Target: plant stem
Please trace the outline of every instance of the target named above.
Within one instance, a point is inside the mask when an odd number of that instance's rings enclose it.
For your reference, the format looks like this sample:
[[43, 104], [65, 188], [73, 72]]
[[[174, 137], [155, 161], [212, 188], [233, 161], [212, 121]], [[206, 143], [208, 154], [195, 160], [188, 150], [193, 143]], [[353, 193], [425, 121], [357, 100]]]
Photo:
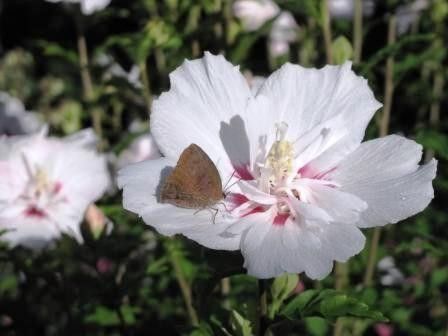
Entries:
[[[86, 40], [80, 20], [78, 20], [77, 25], [78, 32], [77, 39], [77, 43], [79, 59], [80, 73], [82, 83], [84, 99], [91, 104], [94, 98], [94, 93], [91, 75], [89, 69], [89, 61]], [[100, 138], [102, 137], [102, 133], [101, 118], [102, 120], [101, 110], [97, 109], [91, 109], [91, 118], [93, 127], [98, 137]]]
[[[430, 109], [429, 124], [431, 129], [436, 129], [440, 120], [440, 102], [442, 97], [444, 84], [444, 77], [442, 69], [438, 68], [436, 72], [434, 78], [432, 93], [433, 100], [431, 104]], [[434, 157], [434, 150], [427, 150], [425, 154], [425, 160], [426, 162], [430, 160]]]
[[201, 57], [200, 56], [200, 45], [198, 40], [196, 39], [195, 38], [192, 42], [191, 49], [192, 57], [195, 58]]
[[230, 309], [230, 303], [228, 297], [230, 293], [231, 288], [230, 279], [231, 278], [228, 277], [221, 279], [221, 292], [223, 299], [223, 304], [224, 308], [229, 309]]
[[151, 85], [150, 83], [146, 61], [142, 61], [139, 65], [140, 71], [143, 87], [143, 92], [148, 112], [148, 116], [150, 116], [151, 112], [152, 98], [152, 94]]
[[355, 0], [354, 16], [353, 27], [353, 35], [354, 57], [354, 63], [356, 64], [361, 61], [362, 52], [363, 32], [363, 13], [362, 0]]
[[322, 16], [322, 26], [324, 38], [325, 47], [327, 63], [331, 64], [333, 63], [332, 42], [332, 36], [329, 11], [328, 6], [328, 1], [326, 0], [322, 0], [321, 2]]
[[[389, 56], [386, 61], [386, 65], [384, 103], [383, 111], [381, 120], [379, 133], [380, 137], [387, 136], [389, 129], [390, 115], [393, 98], [394, 86], [393, 80], [394, 62], [394, 56]], [[393, 14], [389, 19], [388, 30], [388, 46], [393, 45], [396, 41], [396, 18]]]
[[79, 58], [80, 72], [83, 88], [84, 98], [87, 100], [93, 100], [93, 86], [91, 77], [89, 69], [89, 64], [87, 46], [85, 37], [81, 29], [78, 30], [77, 42]]
[[[348, 262], [342, 263], [337, 262], [335, 268], [335, 289], [338, 290], [342, 290], [348, 287], [349, 283], [349, 264]], [[338, 336], [342, 335], [344, 323], [344, 321], [342, 318], [338, 318], [335, 325], [333, 332], [333, 336]]]
[[172, 248], [171, 241], [168, 241], [167, 248], [169, 255], [170, 260], [172, 265], [174, 269], [176, 279], [181, 290], [181, 291], [191, 323], [194, 327], [199, 325], [199, 320], [195, 309], [193, 303], [192, 295], [190, 286], [183, 273], [178, 255], [174, 249]]
[[258, 300], [257, 311], [258, 321], [257, 330], [256, 334], [261, 336], [265, 334], [266, 328], [267, 306], [267, 281], [259, 278], [258, 283]]
[[[387, 135], [389, 130], [390, 115], [393, 98], [394, 85], [393, 80], [394, 60], [394, 56], [388, 56], [386, 63], [385, 86], [383, 113], [380, 122], [379, 134], [381, 138]], [[376, 227], [373, 232], [369, 251], [367, 268], [363, 283], [365, 287], [369, 287], [371, 285], [374, 273], [376, 263], [378, 247], [381, 233], [381, 227]], [[396, 16], [390, 15], [388, 22], [388, 46], [393, 45], [396, 41]]]

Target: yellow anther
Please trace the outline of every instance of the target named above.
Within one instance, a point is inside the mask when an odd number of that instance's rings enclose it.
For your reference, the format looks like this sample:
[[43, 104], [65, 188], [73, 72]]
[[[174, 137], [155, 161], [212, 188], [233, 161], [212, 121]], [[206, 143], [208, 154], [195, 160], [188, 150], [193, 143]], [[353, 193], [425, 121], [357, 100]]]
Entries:
[[48, 176], [46, 172], [40, 168], [38, 168], [35, 174], [36, 190], [38, 192], [44, 192], [48, 190], [51, 184], [48, 178]]
[[266, 167], [271, 168], [272, 176], [271, 174], [270, 180], [274, 181], [277, 183], [281, 181], [292, 169], [293, 155], [293, 147], [291, 142], [284, 140], [286, 136], [286, 132], [289, 125], [283, 122], [276, 125], [276, 140], [273, 144], [268, 154], [266, 161]]

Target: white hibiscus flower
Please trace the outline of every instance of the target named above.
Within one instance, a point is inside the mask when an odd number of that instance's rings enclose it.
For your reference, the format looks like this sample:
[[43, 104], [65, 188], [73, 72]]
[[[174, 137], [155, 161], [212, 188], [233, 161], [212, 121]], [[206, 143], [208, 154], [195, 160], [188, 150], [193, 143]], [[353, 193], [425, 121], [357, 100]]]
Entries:
[[110, 4], [111, 0], [45, 0], [47, 1], [55, 3], [61, 2], [68, 3], [78, 3], [80, 6], [81, 12], [85, 15], [90, 15], [97, 11], [103, 10], [105, 8]]
[[[354, 0], [328, 0], [328, 6], [330, 14], [332, 17], [340, 19], [352, 19], [354, 14], [355, 6]], [[375, 5], [376, 1], [374, 0], [362, 0], [362, 8], [363, 16], [369, 17], [373, 15], [375, 9]]]
[[43, 124], [36, 112], [26, 111], [25, 107], [21, 101], [5, 92], [0, 92], [0, 135], [11, 135], [28, 134], [36, 132], [43, 126]]
[[121, 152], [116, 162], [117, 167], [121, 168], [131, 163], [141, 162], [141, 161], [149, 159], [157, 159], [161, 157], [159, 150], [153, 138], [150, 134], [144, 134], [135, 138], [127, 148]]
[[53, 239], [57, 238], [63, 233], [68, 234], [81, 241], [80, 225], [85, 211], [89, 204], [100, 198], [110, 183], [105, 158], [86, 146], [85, 137], [70, 137], [66, 139], [61, 139], [46, 137], [46, 130], [39, 133], [28, 136], [0, 137], [0, 216], [0, 231], [5, 231], [0, 238], [9, 242], [13, 246], [19, 244], [34, 248], [40, 248]]
[[287, 54], [290, 49], [289, 44], [297, 40], [297, 32], [299, 27], [291, 13], [287, 11], [281, 11], [278, 5], [273, 0], [237, 0], [233, 5], [233, 11], [235, 16], [241, 20], [244, 28], [248, 31], [255, 31], [259, 29], [268, 21], [275, 18], [269, 33], [268, 45], [270, 54], [274, 57], [278, 57]]
[[[330, 272], [334, 261], [344, 262], [363, 249], [365, 238], [359, 229], [394, 223], [422, 211], [433, 197], [432, 181], [436, 170], [436, 160], [419, 167], [422, 147], [413, 141], [394, 135], [361, 143], [367, 124], [381, 104], [377, 102], [365, 79], [354, 74], [349, 62], [339, 66], [327, 66], [321, 69], [307, 69], [297, 65], [287, 64], [270, 76], [255, 95], [238, 69], [223, 58], [206, 53], [201, 60], [187, 61], [170, 75], [171, 89], [154, 101], [151, 119], [151, 132], [165, 157], [130, 165], [119, 172], [118, 183], [123, 189], [123, 203], [125, 208], [142, 216], [144, 221], [166, 235], [182, 234], [209, 248], [241, 251], [249, 274], [262, 278], [274, 277], [284, 272], [295, 273], [305, 272], [311, 278], [321, 279]], [[197, 144], [208, 154], [219, 170], [223, 182], [230, 179], [223, 204], [215, 204], [219, 214], [214, 218], [213, 211], [185, 209], [158, 202], [160, 189], [166, 175], [176, 163], [181, 152], [192, 143]]]

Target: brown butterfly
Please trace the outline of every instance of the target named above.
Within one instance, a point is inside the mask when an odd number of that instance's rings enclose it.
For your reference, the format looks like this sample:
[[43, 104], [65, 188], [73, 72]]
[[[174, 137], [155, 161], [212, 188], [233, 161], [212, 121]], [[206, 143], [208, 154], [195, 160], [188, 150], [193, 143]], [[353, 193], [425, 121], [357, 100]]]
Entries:
[[168, 203], [182, 208], [197, 209], [204, 209], [212, 206], [222, 200], [225, 196], [222, 190], [222, 184], [220, 175], [215, 165], [206, 153], [197, 144], [190, 144], [181, 154], [176, 166], [166, 179], [161, 189], [160, 199], [162, 203]]

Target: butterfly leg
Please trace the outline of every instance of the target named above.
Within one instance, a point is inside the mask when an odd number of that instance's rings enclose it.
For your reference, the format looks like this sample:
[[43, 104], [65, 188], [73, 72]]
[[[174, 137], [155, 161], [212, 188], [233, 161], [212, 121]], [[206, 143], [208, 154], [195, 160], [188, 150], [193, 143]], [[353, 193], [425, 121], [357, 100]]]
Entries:
[[218, 215], [219, 209], [215, 208], [213, 208], [207, 207], [209, 208], [204, 208], [198, 209], [198, 210], [194, 212], [194, 216], [195, 215], [200, 212], [206, 210], [210, 211], [214, 214], [212, 216], [213, 220], [213, 224], [215, 224], [217, 213]]

